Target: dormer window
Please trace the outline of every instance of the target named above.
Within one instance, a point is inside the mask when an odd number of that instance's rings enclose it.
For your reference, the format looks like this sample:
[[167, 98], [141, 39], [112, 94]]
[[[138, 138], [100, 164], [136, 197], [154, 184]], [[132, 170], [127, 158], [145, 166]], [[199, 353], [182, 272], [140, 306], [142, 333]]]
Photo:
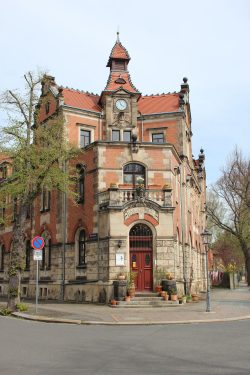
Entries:
[[125, 61], [123, 60], [114, 60], [112, 64], [113, 71], [114, 70], [125, 70]]
[[152, 133], [152, 142], [155, 143], [164, 143], [164, 134], [162, 133]]

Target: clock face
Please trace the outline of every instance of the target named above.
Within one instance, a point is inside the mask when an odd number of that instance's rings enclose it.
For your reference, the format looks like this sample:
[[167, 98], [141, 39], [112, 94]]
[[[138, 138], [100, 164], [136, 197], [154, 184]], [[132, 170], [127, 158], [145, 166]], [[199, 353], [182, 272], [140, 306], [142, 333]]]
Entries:
[[119, 110], [125, 110], [127, 107], [127, 103], [126, 101], [122, 99], [118, 99], [115, 104], [116, 108]]

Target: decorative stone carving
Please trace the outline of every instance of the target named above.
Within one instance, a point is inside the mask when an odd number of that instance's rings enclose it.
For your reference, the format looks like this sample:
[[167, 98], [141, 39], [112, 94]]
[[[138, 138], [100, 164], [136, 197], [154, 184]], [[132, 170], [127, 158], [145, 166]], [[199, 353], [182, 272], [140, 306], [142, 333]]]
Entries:
[[135, 214], [137, 214], [139, 215], [139, 219], [144, 219], [144, 215], [147, 214], [151, 216], [156, 220], [159, 222], [159, 213], [155, 210], [152, 208], [143, 206], [139, 207], [138, 206], [130, 208], [124, 210], [124, 220], [126, 220], [130, 217]]

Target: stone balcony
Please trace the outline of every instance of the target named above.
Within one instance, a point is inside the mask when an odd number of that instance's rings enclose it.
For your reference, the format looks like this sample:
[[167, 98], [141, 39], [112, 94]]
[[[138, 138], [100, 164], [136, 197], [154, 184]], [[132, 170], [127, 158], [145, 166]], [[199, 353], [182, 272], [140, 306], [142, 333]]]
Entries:
[[109, 207], [116, 208], [118, 209], [123, 207], [126, 203], [134, 201], [141, 202], [153, 202], [157, 204], [162, 207], [172, 207], [172, 188], [154, 189], [146, 189], [138, 187], [134, 189], [130, 188], [123, 189], [125, 188], [112, 187], [107, 190], [102, 192], [98, 194], [98, 202], [100, 208]]

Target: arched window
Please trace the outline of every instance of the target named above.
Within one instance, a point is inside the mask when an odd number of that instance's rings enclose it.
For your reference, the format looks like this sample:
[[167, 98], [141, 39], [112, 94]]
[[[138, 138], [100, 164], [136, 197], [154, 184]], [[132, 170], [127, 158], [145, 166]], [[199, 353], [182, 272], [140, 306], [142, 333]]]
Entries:
[[79, 203], [84, 203], [85, 195], [85, 167], [81, 164], [77, 164], [76, 168], [77, 170], [78, 175], [77, 180], [77, 192], [78, 196], [77, 201]]
[[145, 185], [145, 168], [143, 165], [136, 163], [132, 163], [125, 165], [123, 169], [124, 181], [124, 183], [133, 185], [134, 186], [135, 186], [142, 183], [143, 184]]
[[2, 243], [2, 245], [0, 245], [0, 271], [4, 271], [4, 257], [5, 251], [5, 247]]
[[25, 270], [28, 271], [30, 270], [30, 266], [31, 250], [30, 242], [29, 239], [26, 243], [25, 256]]
[[41, 270], [50, 270], [51, 266], [51, 247], [52, 249], [51, 241], [50, 237], [46, 234], [43, 234], [42, 237], [44, 238], [45, 244], [45, 245], [42, 251], [42, 257], [41, 266]]
[[85, 265], [86, 263], [86, 237], [85, 232], [84, 230], [80, 230], [78, 240], [78, 265], [81, 266]]

